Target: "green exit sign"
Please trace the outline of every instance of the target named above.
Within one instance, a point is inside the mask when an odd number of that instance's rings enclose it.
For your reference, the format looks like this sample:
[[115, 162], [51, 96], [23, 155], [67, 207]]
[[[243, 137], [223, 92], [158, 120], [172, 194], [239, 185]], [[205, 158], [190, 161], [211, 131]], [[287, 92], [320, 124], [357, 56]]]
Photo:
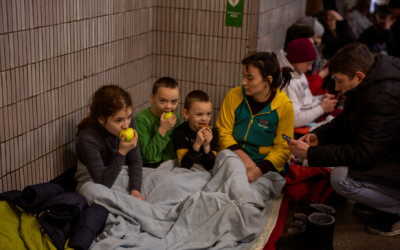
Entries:
[[225, 26], [238, 27], [242, 27], [243, 11], [243, 1], [245, 0], [227, 0], [226, 9], [226, 15]]

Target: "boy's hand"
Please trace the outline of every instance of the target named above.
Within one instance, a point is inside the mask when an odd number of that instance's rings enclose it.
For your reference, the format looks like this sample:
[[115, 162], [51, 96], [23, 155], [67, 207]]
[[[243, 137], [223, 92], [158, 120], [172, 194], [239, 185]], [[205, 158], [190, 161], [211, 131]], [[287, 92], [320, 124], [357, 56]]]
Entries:
[[126, 142], [125, 139], [125, 135], [122, 135], [119, 146], [119, 148], [118, 152], [123, 155], [125, 155], [131, 150], [135, 148], [136, 148], [138, 139], [138, 134], [136, 130], [134, 130], [134, 137], [130, 142]]
[[200, 129], [197, 133], [196, 140], [194, 144], [193, 143], [193, 148], [197, 151], [199, 151], [201, 146], [204, 144], [205, 140], [204, 132], [203, 132], [205, 128]]
[[210, 151], [211, 150], [210, 145], [211, 141], [213, 138], [212, 132], [210, 128], [206, 127], [204, 128], [203, 129], [203, 134], [205, 138], [203, 145], [205, 154], [208, 154]]
[[131, 191], [130, 195], [143, 201], [144, 201], [146, 200], [142, 197], [140, 192], [136, 190], [131, 190]]
[[165, 113], [164, 111], [161, 115], [160, 120], [160, 126], [158, 130], [159, 133], [164, 137], [168, 131], [169, 131], [174, 128], [175, 125], [177, 121], [177, 117], [174, 112], [172, 117], [166, 120], [164, 117]]
[[204, 145], [203, 143], [204, 147], [206, 145], [210, 145], [211, 142], [213, 138], [213, 135], [211, 129], [207, 127], [206, 127], [201, 130], [203, 130], [203, 134], [205, 138]]

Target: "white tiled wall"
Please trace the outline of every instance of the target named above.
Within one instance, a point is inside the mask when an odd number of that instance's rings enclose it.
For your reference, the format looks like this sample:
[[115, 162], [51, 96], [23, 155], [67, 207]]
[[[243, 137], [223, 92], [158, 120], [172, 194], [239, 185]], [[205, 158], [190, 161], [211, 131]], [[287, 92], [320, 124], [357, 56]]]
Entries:
[[0, 0], [0, 165], [0, 191], [23, 188], [28, 185], [51, 180], [76, 163], [75, 150], [75, 126], [87, 113], [86, 105], [95, 89], [104, 84], [120, 84], [132, 94], [136, 111], [148, 101], [141, 93], [147, 91], [151, 81], [152, 50], [151, 21], [151, 11], [152, 1], [76, 0]]
[[201, 89], [210, 94], [214, 103], [214, 119], [226, 93], [241, 82], [241, 59], [249, 52], [250, 32], [257, 27], [250, 27], [252, 4], [259, 5], [257, 38], [257, 50], [277, 50], [282, 47], [287, 26], [305, 12], [305, 0], [244, 0], [243, 28], [228, 27], [224, 26], [226, 0], [67, 0], [0, 0], [0, 188], [0, 192], [15, 189], [21, 190], [24, 186], [51, 180], [76, 163], [75, 148], [75, 126], [86, 114], [90, 96], [100, 85], [112, 83], [121, 85], [131, 93], [134, 103], [134, 114], [150, 105], [148, 98], [154, 81], [159, 77], [168, 76], [176, 78], [181, 87], [180, 112], [186, 94], [195, 89]]

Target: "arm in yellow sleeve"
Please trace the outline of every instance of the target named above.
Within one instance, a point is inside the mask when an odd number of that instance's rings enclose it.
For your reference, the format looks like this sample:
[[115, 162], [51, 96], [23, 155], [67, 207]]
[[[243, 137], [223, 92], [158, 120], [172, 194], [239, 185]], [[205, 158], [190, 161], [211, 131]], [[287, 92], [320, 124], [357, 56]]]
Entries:
[[290, 148], [288, 145], [287, 141], [283, 139], [282, 134], [284, 134], [292, 138], [293, 138], [294, 134], [294, 112], [293, 108], [292, 103], [286, 103], [281, 107], [277, 110], [279, 118], [279, 122], [278, 127], [276, 132], [276, 136], [274, 140], [272, 149], [264, 159], [270, 161], [280, 173], [282, 170], [284, 163], [288, 161], [290, 157]]

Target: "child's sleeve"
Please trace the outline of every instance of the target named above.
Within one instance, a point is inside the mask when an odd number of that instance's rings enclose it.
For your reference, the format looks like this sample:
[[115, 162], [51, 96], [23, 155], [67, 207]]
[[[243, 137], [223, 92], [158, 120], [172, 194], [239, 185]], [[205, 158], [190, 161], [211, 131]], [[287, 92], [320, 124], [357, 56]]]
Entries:
[[82, 163], [86, 166], [90, 175], [95, 183], [101, 184], [110, 188], [114, 183], [120, 172], [125, 161], [126, 157], [118, 152], [115, 153], [111, 162], [106, 166], [105, 165], [101, 156], [100, 150], [101, 150], [95, 138], [91, 138], [90, 136], [78, 135], [76, 144], [77, 150], [80, 154]]
[[183, 126], [182, 126], [175, 128], [173, 140], [174, 140], [174, 145], [176, 150], [176, 154], [179, 162], [179, 165], [184, 168], [191, 168], [195, 162], [197, 158], [198, 154], [198, 152], [193, 149], [193, 147], [190, 142], [186, 140], [186, 135], [185, 130]]
[[[141, 192], [142, 176], [142, 163], [140, 150], [139, 143], [138, 143], [136, 147], [127, 153], [126, 157], [126, 161], [129, 168], [129, 182], [130, 190], [136, 190], [140, 192]], [[137, 130], [136, 124], [133, 118], [132, 118], [131, 122], [130, 127], [136, 130]]]
[[165, 138], [157, 131], [153, 137], [151, 137], [151, 128], [152, 128], [151, 124], [147, 121], [146, 117], [140, 117], [136, 116], [135, 119], [138, 133], [139, 137], [139, 142], [142, 158], [146, 162], [150, 162], [159, 157], [163, 150], [170, 140], [170, 137], [166, 135]]
[[208, 170], [212, 169], [215, 163], [215, 158], [217, 153], [218, 147], [218, 132], [216, 128], [212, 128], [213, 138], [210, 144], [210, 149], [209, 153], [205, 154], [205, 155], [200, 163], [202, 164], [204, 168]]

